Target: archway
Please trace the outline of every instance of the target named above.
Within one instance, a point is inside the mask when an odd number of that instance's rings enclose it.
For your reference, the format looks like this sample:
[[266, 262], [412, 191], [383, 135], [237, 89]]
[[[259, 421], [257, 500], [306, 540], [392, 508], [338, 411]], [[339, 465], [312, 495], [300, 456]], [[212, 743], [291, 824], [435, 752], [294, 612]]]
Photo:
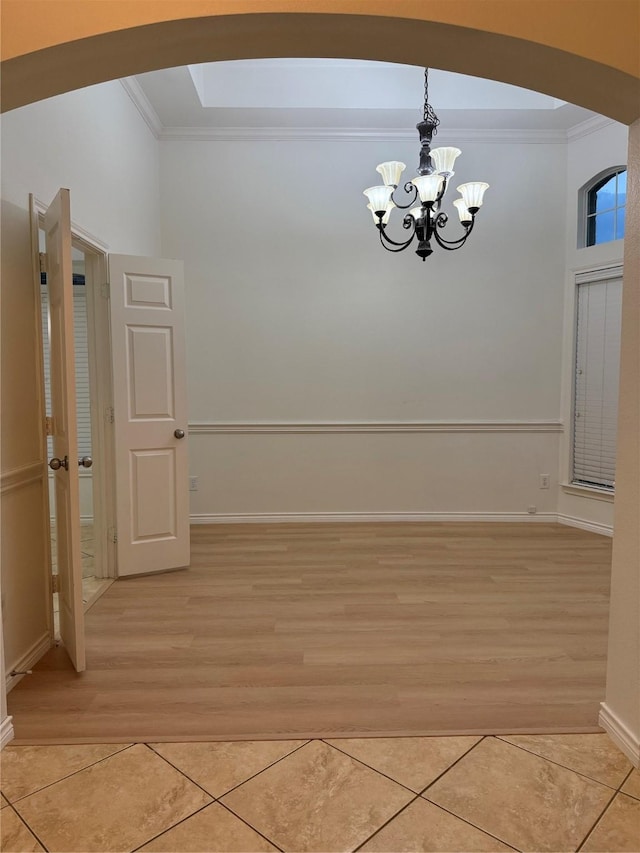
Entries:
[[123, 2], [19, 2], [15, 0], [4, 5], [2, 109], [7, 110], [76, 88], [155, 69], [216, 60], [289, 56], [370, 59], [424, 65], [494, 79], [553, 95], [629, 124], [640, 116], [640, 81], [638, 77], [638, 5], [621, 0], [613, 16], [610, 2], [591, 2], [588, 16], [576, 16], [570, 3], [518, 3], [516, 15], [512, 3], [499, 0], [477, 4], [466, 2], [424, 5], [406, 0], [394, 4], [393, 13], [376, 9], [380, 4], [344, 1], [233, 3], [207, 0], [134, 4]]
[[157, 0], [143, 4], [98, 0], [89, 4], [75, 0], [9, 0], [3, 7], [4, 41], [2, 108], [8, 110], [76, 88], [127, 75], [192, 62], [272, 56], [342, 57], [404, 62], [481, 76], [546, 92], [631, 125], [629, 157], [628, 236], [625, 248], [625, 289], [616, 526], [614, 557], [606, 723], [637, 762], [640, 751], [638, 604], [640, 469], [639, 448], [640, 408], [636, 367], [640, 350], [640, 121], [639, 53], [637, 39], [640, 10], [633, 0], [590, 2], [588, 14], [576, 14], [576, 4], [551, 2], [517, 3], [501, 0], [423, 4], [414, 0], [398, 0], [390, 14], [381, 3], [356, 0], [237, 2], [230, 0], [179, 0], [170, 4]]

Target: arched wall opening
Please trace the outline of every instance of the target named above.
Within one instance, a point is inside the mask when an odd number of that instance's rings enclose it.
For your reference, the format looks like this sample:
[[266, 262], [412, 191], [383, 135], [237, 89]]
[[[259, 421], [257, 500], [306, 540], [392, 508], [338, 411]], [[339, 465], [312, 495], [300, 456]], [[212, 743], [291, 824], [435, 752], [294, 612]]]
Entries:
[[639, 11], [636, 2], [590, 3], [589, 14], [576, 21], [575, 4], [519, 3], [495, 2], [456, 4], [429, 4], [429, 21], [420, 2], [395, 3], [393, 16], [370, 13], [370, 2], [250, 3], [241, 4], [229, 2], [172, 2], [173, 19], [166, 21], [166, 2], [148, 2], [144, 13], [131, 3], [23, 2], [16, 0], [3, 8], [4, 28], [2, 107], [4, 111], [99, 82], [166, 67], [217, 60], [287, 56], [369, 59], [421, 65], [498, 80], [553, 95], [630, 125], [629, 188], [629, 235], [625, 247], [625, 287], [619, 452], [620, 470], [617, 480], [616, 525], [606, 721], [637, 759], [640, 747], [640, 714], [638, 703], [638, 585], [640, 480], [637, 360], [640, 347], [638, 280], [640, 276], [640, 89], [637, 36]]
[[[46, 46], [38, 47], [37, 35], [32, 44], [9, 43], [4, 50], [1, 108], [5, 111], [64, 92], [112, 79], [162, 68], [220, 60], [294, 56], [377, 60], [435, 67], [445, 70], [492, 79], [549, 94], [628, 124], [640, 116], [640, 80], [623, 68], [634, 60], [611, 64], [535, 39], [526, 28], [527, 15], [512, 23], [515, 35], [491, 30], [490, 21], [483, 27], [470, 16], [471, 24], [401, 16], [401, 3], [393, 16], [349, 14], [350, 3], [331, 4], [346, 8], [332, 13], [276, 12], [281, 3], [271, 2], [273, 12], [203, 15], [125, 26], [127, 20], [102, 21], [86, 21], [85, 37], [50, 44], [51, 36], [43, 34]], [[75, 5], [50, 3], [50, 7]], [[559, 22], [549, 21], [550, 30]], [[135, 24], [136, 12], [130, 14]]]

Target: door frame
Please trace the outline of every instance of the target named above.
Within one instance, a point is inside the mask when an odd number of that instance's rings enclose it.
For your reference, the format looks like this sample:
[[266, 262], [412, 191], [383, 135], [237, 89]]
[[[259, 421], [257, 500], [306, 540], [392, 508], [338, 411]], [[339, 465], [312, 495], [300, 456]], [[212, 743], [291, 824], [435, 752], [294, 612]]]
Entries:
[[[117, 575], [116, 554], [113, 532], [115, 528], [114, 446], [111, 416], [113, 401], [111, 361], [111, 340], [108, 295], [108, 245], [72, 220], [71, 224], [72, 246], [85, 253], [85, 283], [86, 287], [89, 377], [91, 393], [91, 430], [93, 466], [92, 481], [96, 576], [105, 579], [115, 579]], [[41, 332], [37, 337], [38, 355], [40, 365], [38, 389], [43, 415], [43, 457], [46, 475], [45, 541], [49, 543], [48, 556], [50, 630], [53, 640], [53, 599], [51, 593], [51, 550], [50, 511], [48, 491], [49, 478], [46, 432], [44, 426], [44, 408], [45, 396], [43, 340]], [[41, 323], [39, 262], [37, 256], [34, 260], [34, 273], [36, 280], [36, 307], [39, 330]], [[34, 196], [33, 204], [38, 220], [38, 227], [42, 228], [46, 204]], [[40, 251], [37, 245], [33, 251]]]

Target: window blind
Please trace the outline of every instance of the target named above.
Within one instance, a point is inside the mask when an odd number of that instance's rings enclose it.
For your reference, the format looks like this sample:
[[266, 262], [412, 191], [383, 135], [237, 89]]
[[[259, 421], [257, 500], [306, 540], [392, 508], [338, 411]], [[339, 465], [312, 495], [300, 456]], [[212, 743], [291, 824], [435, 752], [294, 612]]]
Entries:
[[618, 278], [577, 283], [577, 324], [574, 392], [573, 443], [573, 483], [613, 489], [615, 477], [621, 313], [622, 279]]
[[[78, 439], [78, 456], [91, 455], [91, 426], [87, 329], [86, 292], [85, 286], [74, 285], [73, 290], [74, 333]], [[46, 286], [41, 288], [41, 309], [42, 313], [46, 412], [51, 415], [50, 373], [49, 368], [50, 359], [48, 305], [48, 292]], [[51, 436], [48, 440], [48, 454], [50, 458], [53, 454]]]

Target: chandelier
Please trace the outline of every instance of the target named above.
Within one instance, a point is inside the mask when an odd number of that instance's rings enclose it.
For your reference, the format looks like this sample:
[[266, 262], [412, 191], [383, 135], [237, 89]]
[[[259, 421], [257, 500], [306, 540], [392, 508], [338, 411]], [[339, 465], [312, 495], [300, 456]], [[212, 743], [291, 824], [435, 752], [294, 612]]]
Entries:
[[[417, 176], [403, 185], [410, 200], [404, 204], [393, 198], [406, 164], [396, 161], [380, 163], [376, 168], [385, 184], [368, 188], [364, 192], [383, 246], [388, 251], [397, 252], [404, 251], [416, 238], [417, 242], [416, 254], [424, 261], [433, 251], [431, 244], [432, 238], [442, 248], [450, 251], [460, 248], [467, 240], [473, 228], [476, 215], [483, 202], [483, 195], [489, 185], [483, 182], [472, 182], [459, 185], [456, 190], [462, 195], [453, 202], [464, 230], [463, 236], [456, 240], [445, 240], [440, 233], [447, 225], [448, 215], [439, 209], [449, 181], [454, 175], [453, 166], [461, 151], [453, 147], [431, 148], [432, 139], [440, 122], [428, 100], [428, 68], [425, 68], [423, 120], [416, 125], [420, 140], [420, 156]], [[403, 228], [412, 233], [404, 242], [397, 242], [387, 235], [386, 228], [394, 207], [408, 211], [403, 220]], [[415, 204], [419, 197], [420, 204]]]

